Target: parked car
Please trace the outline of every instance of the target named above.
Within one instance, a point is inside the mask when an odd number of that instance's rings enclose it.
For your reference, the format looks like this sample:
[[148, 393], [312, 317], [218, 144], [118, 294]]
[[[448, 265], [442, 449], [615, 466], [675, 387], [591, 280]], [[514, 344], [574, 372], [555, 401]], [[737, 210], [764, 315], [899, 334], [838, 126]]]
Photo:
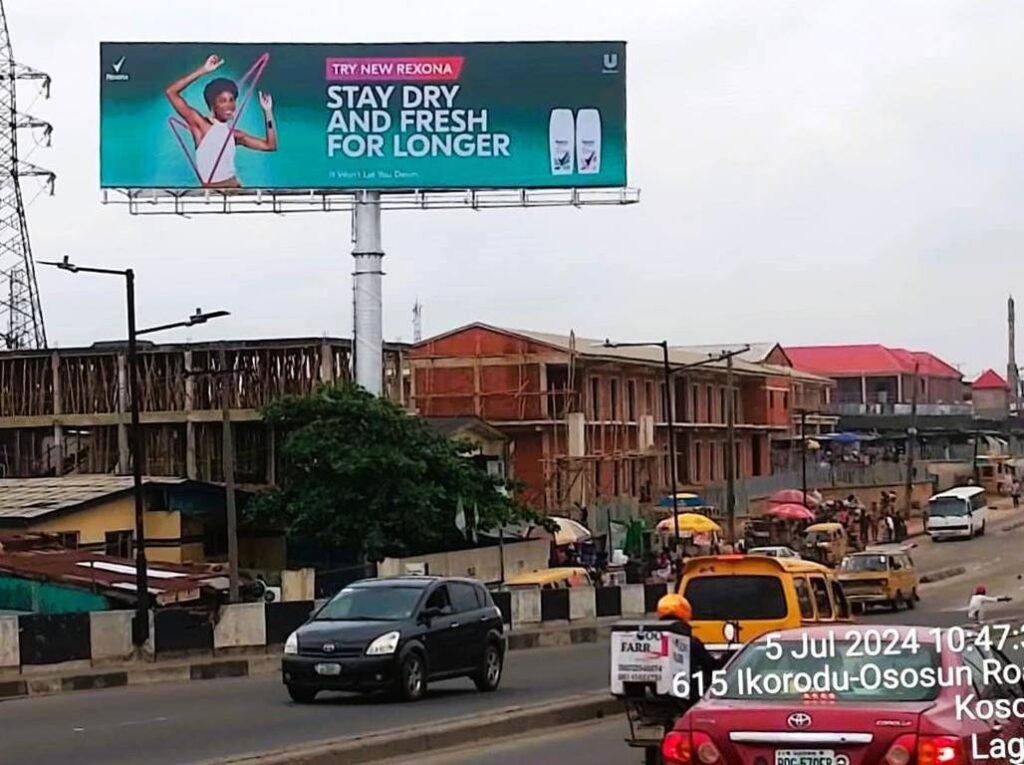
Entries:
[[424, 696], [428, 682], [465, 676], [472, 679], [480, 691], [496, 691], [501, 680], [506, 645], [501, 614], [484, 585], [471, 579], [405, 576], [358, 581], [342, 590], [287, 639], [282, 664], [283, 680], [292, 699], [298, 703], [311, 703], [320, 691], [395, 691], [403, 700], [414, 701]]
[[[1024, 692], [1019, 684], [992, 678], [1013, 678], [1005, 669], [1011, 662], [988, 641], [967, 632], [964, 651], [953, 651], [946, 632], [939, 644], [931, 628], [840, 625], [795, 629], [762, 637], [746, 646], [725, 669], [723, 688], [708, 695], [682, 715], [663, 740], [662, 753], [665, 764], [788, 763], [812, 762], [821, 765], [936, 763], [959, 765], [977, 761], [970, 753], [1009, 742], [1022, 734], [1022, 720], [1015, 715], [994, 724], [972, 714], [958, 714], [957, 698], [1020, 700]], [[924, 679], [926, 670], [936, 674], [941, 667], [944, 679], [936, 682], [851, 683], [845, 691], [806, 693], [793, 689], [771, 694], [750, 686], [743, 678], [781, 676], [791, 672], [817, 672], [843, 670], [853, 677], [872, 677], [875, 672]], [[838, 658], [795, 658], [806, 636], [818, 644], [834, 634]], [[861, 651], [871, 632], [889, 629], [895, 634], [885, 645], [900, 645], [900, 650]], [[784, 648], [781, 653], [771, 650], [769, 638]], [[908, 646], [910, 635], [918, 642], [917, 651]], [[999, 666], [1001, 671], [981, 671]]]
[[852, 554], [844, 558], [839, 568], [839, 580], [847, 599], [855, 608], [870, 605], [885, 605], [896, 611], [904, 607], [914, 609], [919, 598], [917, 591], [919, 584], [919, 575], [909, 552], [902, 548], [869, 547], [864, 551]]
[[762, 547], [757, 547], [747, 550], [747, 555], [766, 555], [770, 557], [797, 559], [801, 558], [800, 554], [786, 546], [766, 546]]

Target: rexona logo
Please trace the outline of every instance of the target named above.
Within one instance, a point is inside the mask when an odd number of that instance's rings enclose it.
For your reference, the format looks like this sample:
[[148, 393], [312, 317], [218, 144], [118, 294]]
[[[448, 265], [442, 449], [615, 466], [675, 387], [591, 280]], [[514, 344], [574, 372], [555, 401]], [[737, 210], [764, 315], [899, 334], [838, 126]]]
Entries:
[[617, 53], [612, 52], [604, 54], [603, 59], [603, 73], [610, 74], [618, 73], [619, 62]]
[[123, 56], [117, 61], [112, 63], [111, 68], [112, 71], [106, 73], [105, 76], [106, 81], [126, 81], [130, 79], [129, 75], [121, 72], [125, 62], [125, 57]]

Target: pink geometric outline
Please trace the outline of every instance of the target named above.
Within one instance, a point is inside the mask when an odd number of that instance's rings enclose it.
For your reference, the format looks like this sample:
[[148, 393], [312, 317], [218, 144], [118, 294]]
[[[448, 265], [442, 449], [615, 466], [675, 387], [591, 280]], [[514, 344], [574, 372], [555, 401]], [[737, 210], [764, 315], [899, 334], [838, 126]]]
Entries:
[[177, 128], [181, 127], [190, 132], [189, 126], [183, 121], [175, 117], [168, 118], [168, 122], [172, 132], [180, 145], [201, 186], [206, 187], [211, 183], [229, 142], [234, 139], [235, 128], [263, 73], [270, 59], [269, 51], [261, 55], [240, 79], [240, 83], [244, 83], [252, 76], [252, 83], [243, 91], [244, 95], [236, 110], [232, 120], [225, 140], [217, 156], [208, 178], [204, 181], [198, 168], [197, 164]]

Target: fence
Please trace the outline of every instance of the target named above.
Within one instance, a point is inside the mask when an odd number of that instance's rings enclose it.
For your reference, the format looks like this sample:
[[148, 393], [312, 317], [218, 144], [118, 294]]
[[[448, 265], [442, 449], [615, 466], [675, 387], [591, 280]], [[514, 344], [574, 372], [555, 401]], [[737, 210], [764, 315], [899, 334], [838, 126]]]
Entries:
[[[806, 478], [808, 489], [853, 486], [873, 486], [896, 485], [905, 483], [908, 469], [904, 464], [883, 462], [868, 466], [842, 463], [825, 467], [818, 464], [808, 464]], [[802, 486], [803, 474], [799, 468], [775, 473], [771, 475], [737, 480], [735, 484], [735, 506], [739, 515], [746, 514], [752, 501], [784, 489], [798, 489]], [[716, 483], [702, 489], [702, 494], [707, 504], [715, 508], [718, 515], [724, 516], [726, 506], [726, 486], [722, 483]], [[914, 466], [914, 481], [929, 480], [923, 466]]]

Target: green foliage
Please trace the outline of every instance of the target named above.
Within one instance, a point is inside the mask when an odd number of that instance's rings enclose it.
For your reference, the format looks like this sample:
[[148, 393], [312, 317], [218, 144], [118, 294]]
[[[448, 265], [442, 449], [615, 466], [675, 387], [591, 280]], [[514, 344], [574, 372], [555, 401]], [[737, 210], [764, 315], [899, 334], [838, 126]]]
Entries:
[[427, 424], [393, 404], [352, 385], [324, 387], [308, 397], [284, 397], [268, 405], [262, 415], [276, 430], [280, 464], [277, 487], [255, 497], [248, 510], [253, 521], [285, 527], [291, 535], [313, 538], [325, 544], [364, 552], [371, 560], [466, 546], [465, 538], [454, 522], [461, 506], [471, 523], [474, 509], [478, 530], [496, 529], [500, 525], [537, 520], [535, 513], [500, 491], [511, 487], [482, 471], [466, 458], [472, 447], [437, 435]]

